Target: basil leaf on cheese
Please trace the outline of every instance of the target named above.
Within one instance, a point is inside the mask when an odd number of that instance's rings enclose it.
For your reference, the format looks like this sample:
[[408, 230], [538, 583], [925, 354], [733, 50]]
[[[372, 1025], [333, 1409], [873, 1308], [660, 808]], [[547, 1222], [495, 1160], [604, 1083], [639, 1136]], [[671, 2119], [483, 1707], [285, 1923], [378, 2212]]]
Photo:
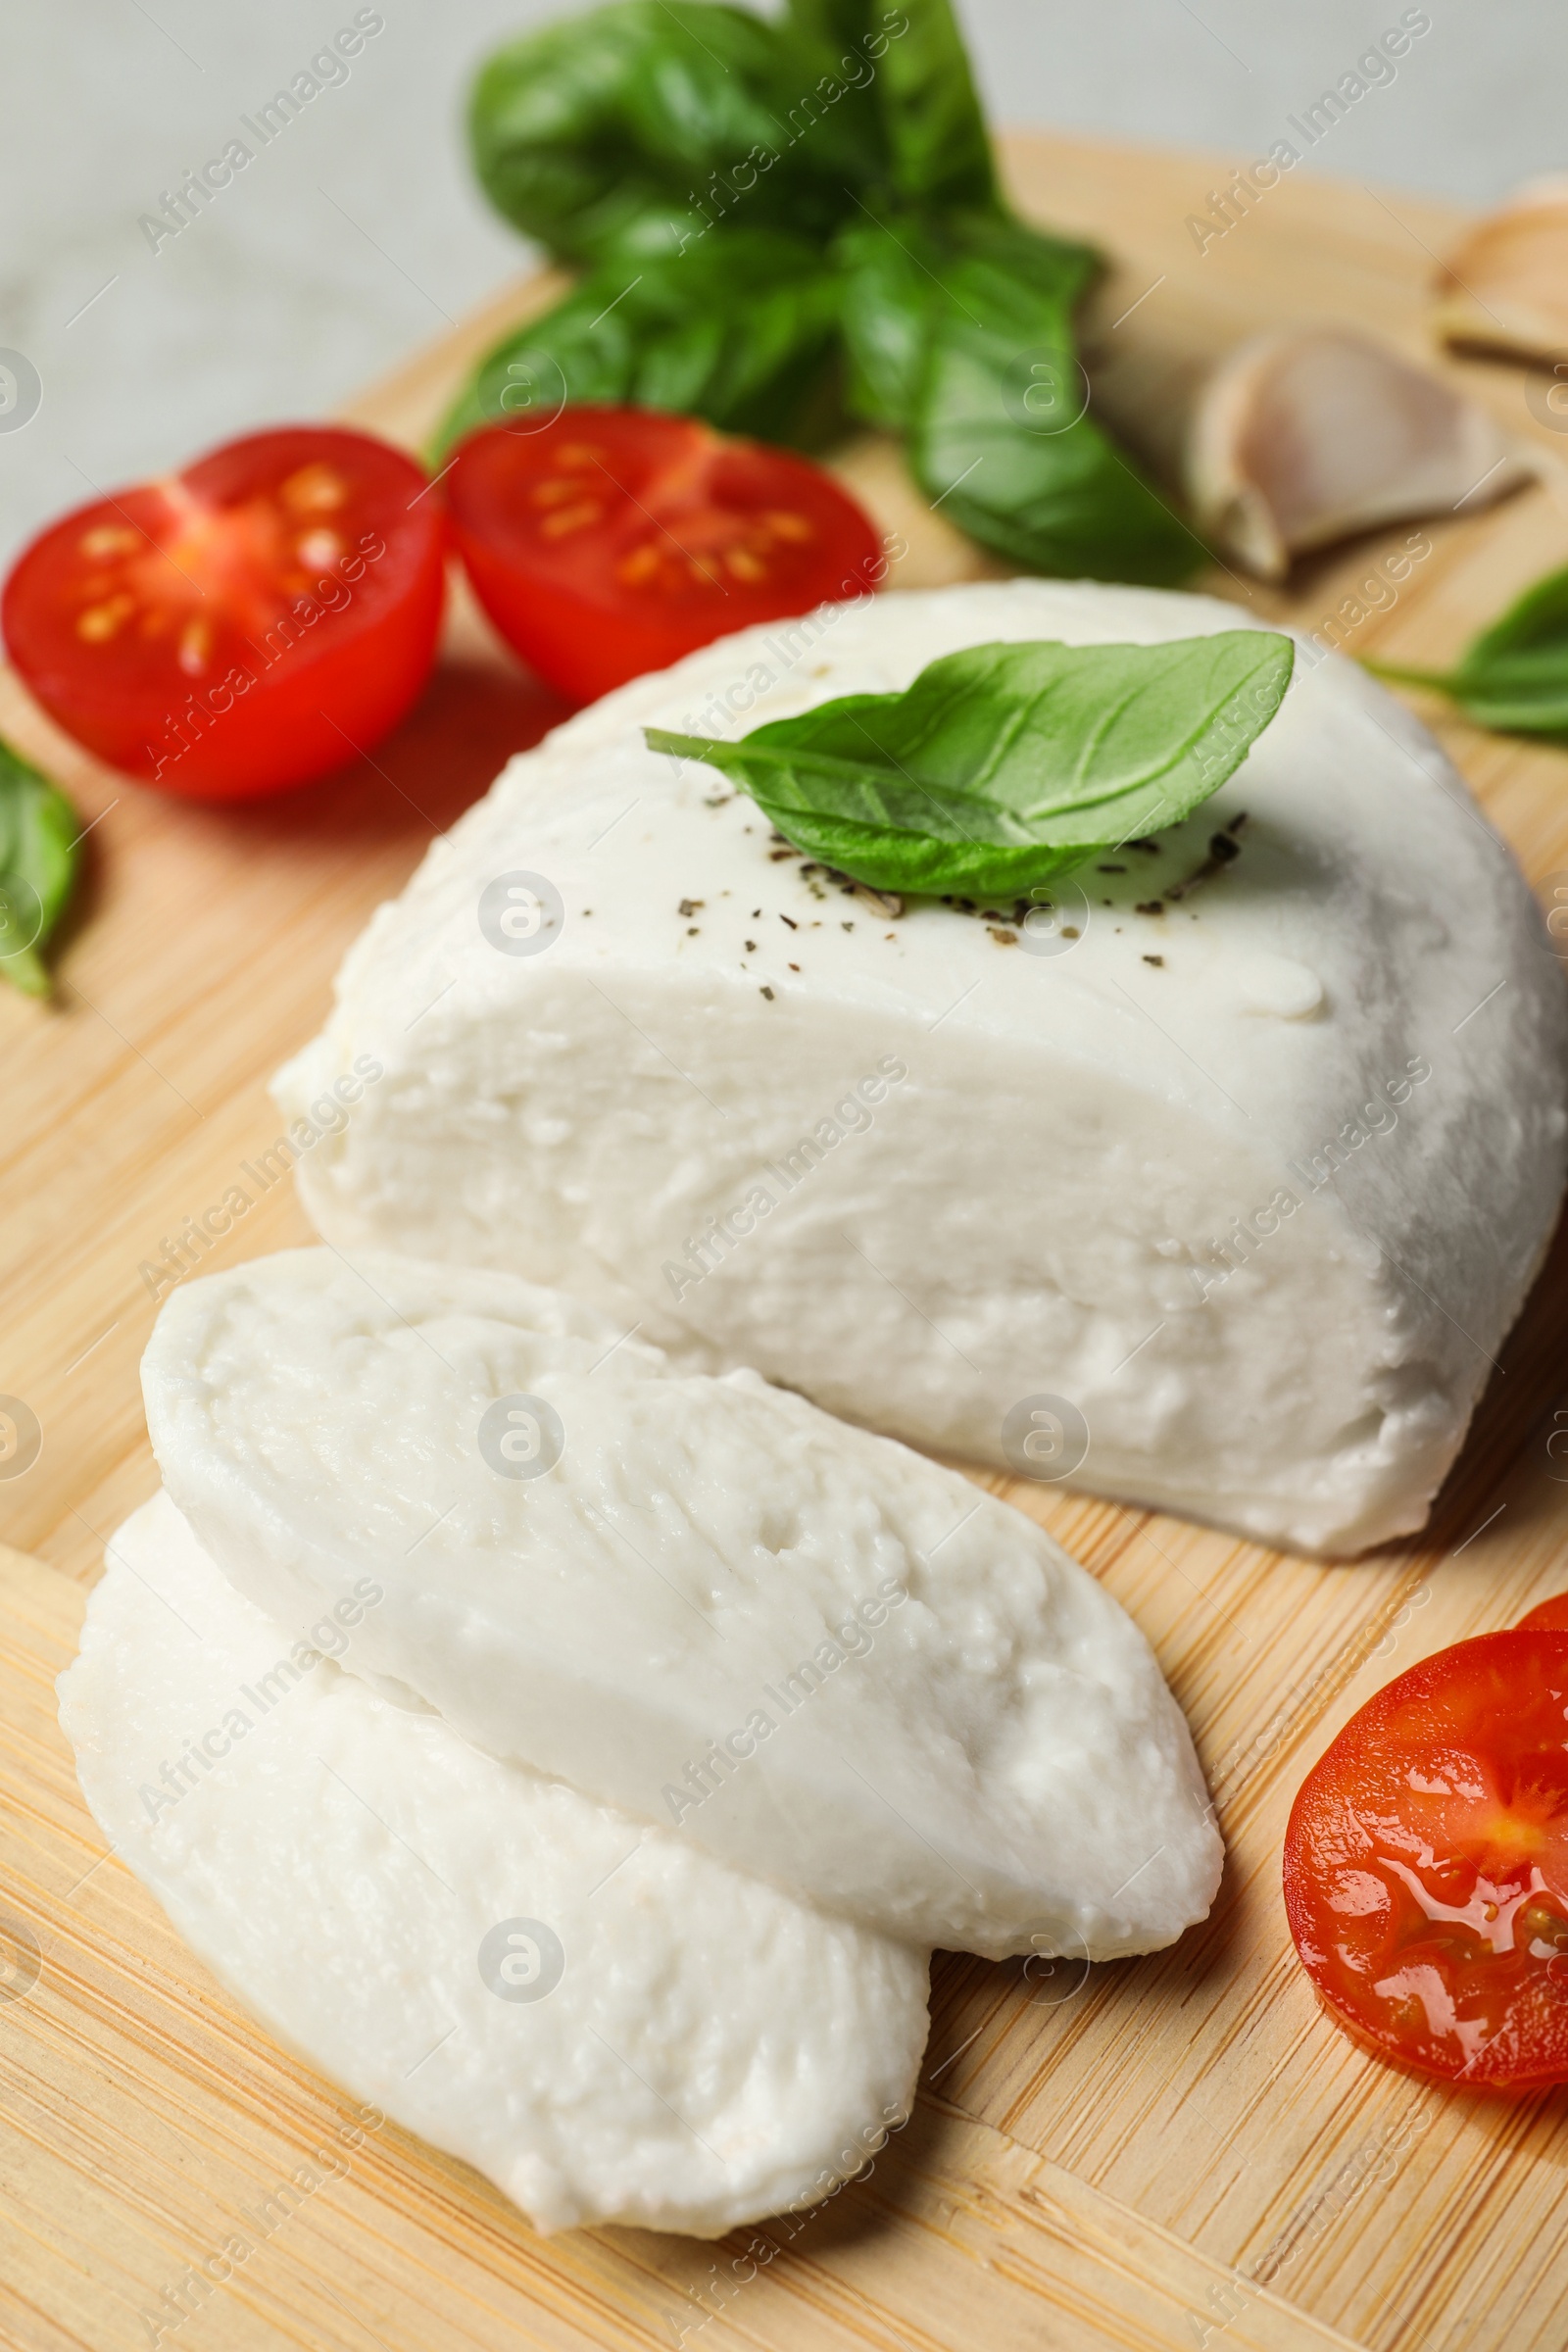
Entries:
[[760, 727], [735, 743], [647, 729], [650, 749], [707, 761], [748, 792], [783, 836], [813, 858], [878, 889], [926, 895], [1011, 896], [1068, 871], [1099, 853], [1172, 825], [1206, 799], [1233, 773], [1278, 708], [1293, 670], [1294, 644], [1273, 631], [1241, 630], [1152, 645], [989, 644], [934, 661], [904, 693], [850, 696]]
[[1552, 571], [1522, 594], [1497, 621], [1477, 636], [1454, 668], [1444, 673], [1368, 660], [1364, 665], [1383, 677], [1444, 693], [1455, 701], [1477, 724], [1498, 731], [1568, 737], [1568, 568]]
[[28, 995], [48, 996], [51, 984], [40, 952], [65, 909], [79, 861], [80, 828], [71, 803], [48, 778], [0, 740], [0, 974]]

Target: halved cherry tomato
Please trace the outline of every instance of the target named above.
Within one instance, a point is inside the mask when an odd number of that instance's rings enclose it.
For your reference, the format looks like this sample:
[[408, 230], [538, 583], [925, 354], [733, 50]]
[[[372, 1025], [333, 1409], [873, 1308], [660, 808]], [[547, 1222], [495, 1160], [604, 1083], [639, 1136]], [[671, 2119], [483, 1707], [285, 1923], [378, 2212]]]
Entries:
[[1568, 1592], [1552, 1596], [1539, 1605], [1519, 1621], [1518, 1631], [1529, 1629], [1568, 1634]]
[[1521, 2089], [1568, 2080], [1568, 1636], [1525, 1627], [1458, 1642], [1392, 1682], [1352, 1718], [1306, 1779], [1293, 1808], [1285, 1844], [1284, 1900], [1297, 1949], [1321, 1998], [1339, 2024], [1381, 2054], [1422, 2073], [1473, 2087]]
[[823, 470], [784, 451], [719, 434], [700, 421], [662, 412], [584, 407], [564, 410], [545, 427], [486, 426], [463, 442], [444, 482], [457, 544], [480, 602], [502, 635], [543, 679], [570, 700], [584, 701], [752, 623], [801, 614], [822, 602], [865, 593], [887, 569], [877, 535], [864, 514]]
[[112, 763], [168, 791], [210, 800], [241, 799], [281, 790], [342, 765], [385, 734], [416, 701], [433, 662], [444, 593], [444, 520], [423, 470], [399, 450], [358, 431], [312, 425], [271, 430], [227, 443], [176, 475], [136, 486], [71, 513], [27, 546], [7, 581], [0, 612], [10, 656], [32, 693], [64, 729]]

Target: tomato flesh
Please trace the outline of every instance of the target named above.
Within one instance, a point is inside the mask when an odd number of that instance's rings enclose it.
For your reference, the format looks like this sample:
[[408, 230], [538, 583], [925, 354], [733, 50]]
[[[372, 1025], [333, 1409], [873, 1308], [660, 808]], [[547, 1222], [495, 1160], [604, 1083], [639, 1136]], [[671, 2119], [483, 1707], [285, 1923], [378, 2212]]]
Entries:
[[6, 584], [0, 614], [11, 659], [36, 698], [69, 734], [136, 778], [190, 797], [236, 800], [284, 789], [340, 766], [387, 733], [419, 694], [433, 662], [444, 595], [445, 524], [422, 469], [401, 452], [366, 434], [332, 427], [296, 427], [264, 432], [227, 444], [174, 476], [129, 489], [67, 514], [24, 549]]
[[488, 426], [464, 440], [444, 481], [455, 540], [480, 602], [503, 637], [544, 680], [571, 701], [587, 701], [647, 670], [662, 668], [704, 644], [758, 622], [797, 615], [824, 601], [864, 594], [887, 568], [878, 536], [864, 514], [824, 470], [789, 453], [719, 434], [697, 420], [662, 412], [585, 407], [565, 410], [545, 427]]
[[1393, 2060], [1430, 2076], [1476, 2087], [1519, 2089], [1568, 2080], [1568, 1634], [1524, 1626], [1455, 1644], [1386, 1686], [1343, 1730], [1298, 1791], [1287, 1834], [1284, 1865], [1285, 1906], [1298, 1954], [1326, 2007], [1353, 2035]]

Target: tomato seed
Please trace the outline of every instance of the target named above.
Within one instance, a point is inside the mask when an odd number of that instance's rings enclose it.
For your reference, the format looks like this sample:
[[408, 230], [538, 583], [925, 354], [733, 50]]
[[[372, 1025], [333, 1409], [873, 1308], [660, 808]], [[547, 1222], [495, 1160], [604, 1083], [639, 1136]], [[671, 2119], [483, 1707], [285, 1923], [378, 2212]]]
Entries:
[[198, 616], [187, 623], [181, 634], [177, 657], [180, 669], [188, 675], [198, 675], [206, 668], [211, 650], [212, 636], [210, 625]]
[[542, 517], [539, 527], [542, 535], [553, 538], [564, 536], [602, 519], [603, 507], [595, 501], [583, 501], [574, 506], [558, 510]]
[[79, 615], [76, 624], [76, 634], [87, 643], [103, 643], [114, 637], [135, 608], [135, 600], [128, 592], [122, 592], [103, 603], [89, 608]]
[[279, 485], [277, 496], [289, 513], [302, 515], [334, 511], [343, 504], [347, 495], [347, 485], [336, 470], [323, 463], [316, 462], [299, 468]]
[[122, 525], [97, 525], [85, 532], [78, 542], [79, 551], [91, 560], [101, 561], [134, 552], [138, 544], [138, 534]]

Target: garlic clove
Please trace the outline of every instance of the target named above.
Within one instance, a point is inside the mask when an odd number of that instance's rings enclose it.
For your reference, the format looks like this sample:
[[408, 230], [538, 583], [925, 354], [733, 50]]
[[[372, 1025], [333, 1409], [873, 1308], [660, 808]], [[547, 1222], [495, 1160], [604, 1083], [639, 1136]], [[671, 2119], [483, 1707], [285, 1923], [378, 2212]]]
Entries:
[[1568, 353], [1568, 175], [1553, 175], [1527, 184], [1502, 206], [1475, 223], [1444, 263], [1438, 275], [1436, 324], [1439, 334], [1449, 343], [1550, 361]]
[[1400, 518], [1491, 504], [1531, 471], [1512, 440], [1482, 409], [1386, 347], [1345, 329], [1316, 329], [1270, 334], [1243, 345], [1222, 363], [1200, 393], [1187, 441], [1187, 487], [1199, 524], [1217, 545], [1260, 577], [1283, 578], [1294, 556]]

